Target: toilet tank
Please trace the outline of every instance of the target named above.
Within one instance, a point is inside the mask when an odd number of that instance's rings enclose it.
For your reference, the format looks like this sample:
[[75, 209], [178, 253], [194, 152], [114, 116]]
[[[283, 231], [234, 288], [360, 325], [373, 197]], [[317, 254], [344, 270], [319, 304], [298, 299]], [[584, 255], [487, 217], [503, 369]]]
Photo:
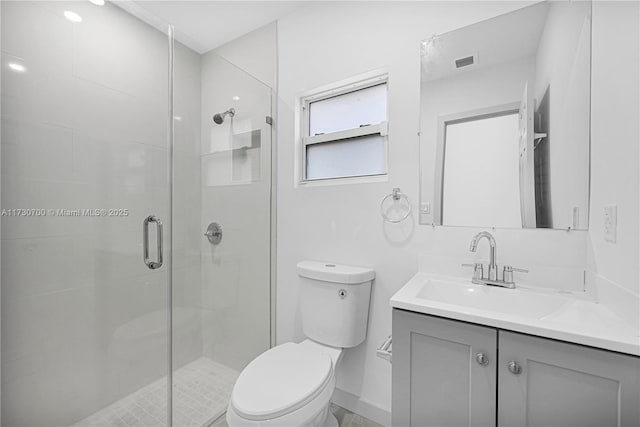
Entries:
[[363, 342], [366, 336], [372, 280], [376, 277], [373, 269], [313, 261], [302, 261], [297, 264], [297, 270], [300, 282], [300, 307], [303, 330], [306, 336], [319, 343], [342, 348], [354, 347]]

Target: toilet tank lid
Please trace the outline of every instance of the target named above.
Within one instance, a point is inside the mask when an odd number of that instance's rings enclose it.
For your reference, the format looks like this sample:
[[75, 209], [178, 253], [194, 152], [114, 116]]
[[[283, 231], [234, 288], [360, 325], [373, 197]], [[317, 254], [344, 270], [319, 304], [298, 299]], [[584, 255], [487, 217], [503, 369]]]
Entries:
[[329, 282], [349, 284], [357, 284], [366, 282], [375, 278], [375, 271], [369, 268], [336, 264], [327, 262], [305, 260], [297, 263], [297, 271], [299, 276], [312, 279]]

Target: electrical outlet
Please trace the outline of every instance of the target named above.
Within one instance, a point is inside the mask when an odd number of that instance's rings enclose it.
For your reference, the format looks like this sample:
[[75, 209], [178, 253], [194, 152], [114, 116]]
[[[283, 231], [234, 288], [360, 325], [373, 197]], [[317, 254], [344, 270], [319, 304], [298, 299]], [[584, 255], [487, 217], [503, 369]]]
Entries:
[[608, 205], [604, 207], [604, 236], [605, 240], [612, 243], [616, 243], [617, 237], [617, 205]]

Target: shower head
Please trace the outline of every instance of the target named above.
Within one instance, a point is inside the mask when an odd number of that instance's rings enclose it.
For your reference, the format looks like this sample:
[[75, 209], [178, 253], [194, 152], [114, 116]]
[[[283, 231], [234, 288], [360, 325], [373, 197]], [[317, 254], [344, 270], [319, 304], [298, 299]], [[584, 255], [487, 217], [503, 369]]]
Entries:
[[218, 125], [223, 123], [224, 121], [225, 116], [230, 115], [228, 116], [233, 117], [235, 114], [235, 110], [234, 108], [230, 108], [230, 109], [222, 113], [218, 113], [213, 116], [213, 121]]

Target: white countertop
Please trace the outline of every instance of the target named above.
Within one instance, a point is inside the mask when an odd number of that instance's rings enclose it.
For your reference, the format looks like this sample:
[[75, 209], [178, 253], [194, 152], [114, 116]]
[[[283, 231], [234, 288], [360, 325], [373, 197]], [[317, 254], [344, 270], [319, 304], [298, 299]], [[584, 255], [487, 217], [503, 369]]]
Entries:
[[[640, 356], [640, 332], [634, 328], [606, 307], [580, 294], [566, 293], [555, 291], [521, 287], [510, 289], [472, 284], [470, 279], [441, 276], [428, 273], [418, 273], [391, 297], [390, 303], [393, 308], [401, 309], [489, 326], [608, 350]], [[460, 293], [460, 298], [456, 298], [456, 292]], [[477, 304], [475, 294], [480, 298]], [[497, 309], [489, 307], [492, 303]], [[533, 308], [528, 310], [527, 304]]]

